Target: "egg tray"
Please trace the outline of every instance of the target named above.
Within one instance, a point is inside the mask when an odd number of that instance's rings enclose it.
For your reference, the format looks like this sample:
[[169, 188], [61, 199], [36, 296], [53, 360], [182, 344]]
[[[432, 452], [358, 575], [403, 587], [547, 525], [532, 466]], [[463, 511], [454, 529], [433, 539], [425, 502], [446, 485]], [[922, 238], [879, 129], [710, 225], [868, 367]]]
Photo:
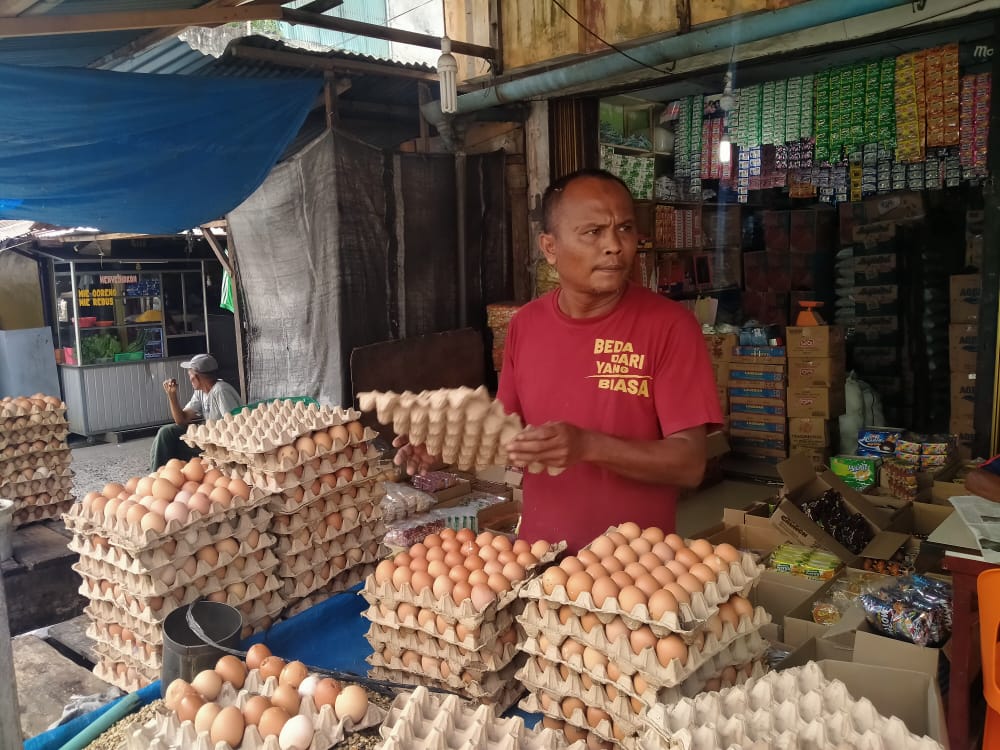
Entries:
[[[507, 456], [504, 446], [525, 428], [519, 416], [506, 414], [501, 403], [492, 399], [484, 386], [473, 390], [466, 387], [414, 393], [407, 391], [401, 393], [372, 391], [357, 394], [362, 411], [376, 412], [379, 422], [392, 425], [395, 434], [408, 436], [411, 443], [424, 445], [431, 455], [438, 456], [446, 463], [466, 470], [506, 464]], [[544, 466], [532, 464], [528, 469], [535, 473], [545, 470]], [[548, 468], [551, 475], [561, 473], [562, 469]]]
[[[163, 596], [179, 588], [192, 585], [200, 579], [205, 578], [205, 585], [199, 590], [206, 596], [221, 590], [230, 585], [248, 580], [260, 572], [272, 572], [278, 565], [278, 559], [266, 546], [263, 550], [263, 559], [258, 560], [251, 554], [248, 558], [240, 554], [234, 555], [226, 554], [220, 555], [218, 564], [211, 565], [202, 560], [198, 560], [195, 575], [190, 575], [182, 569], [178, 569], [174, 580], [168, 585], [163, 579], [144, 574], [140, 575], [125, 572], [111, 565], [82, 556], [72, 567], [80, 575], [91, 580], [116, 582], [134, 596], [147, 597]], [[244, 568], [240, 568], [233, 563], [239, 558], [245, 559]], [[224, 571], [223, 577], [219, 579], [219, 571]]]
[[[99, 588], [88, 587], [86, 578], [81, 585], [79, 593], [95, 602], [105, 603], [116, 609], [120, 609], [139, 619], [152, 623], [160, 622], [174, 609], [202, 598], [203, 593], [191, 586], [178, 589], [163, 597], [152, 597], [163, 602], [155, 609], [149, 598], [135, 597], [129, 594], [131, 601], [118, 601], [112, 593], [101, 592]], [[226, 603], [237, 608], [245, 602], [258, 600], [263, 594], [278, 590], [281, 586], [280, 580], [272, 574], [267, 576], [267, 581], [264, 587], [260, 588], [252, 581], [247, 584], [247, 594], [239, 600], [229, 596]], [[107, 619], [114, 620], [114, 615], [110, 614]]]
[[643, 655], [645, 662], [641, 668], [637, 668], [635, 661], [637, 657], [629, 651], [630, 660], [625, 661], [615, 660], [622, 673], [618, 681], [612, 680], [604, 666], [599, 664], [590, 670], [585, 666], [581, 655], [575, 655], [565, 658], [558, 647], [550, 643], [547, 648], [542, 648], [537, 639], [529, 636], [520, 648], [526, 653], [542, 657], [552, 662], [563, 664], [577, 672], [584, 673], [603, 683], [609, 683], [627, 690], [635, 674], [639, 674], [652, 686], [659, 688], [673, 688], [693, 677], [701, 681], [708, 680], [726, 667], [746, 663], [761, 657], [768, 649], [768, 642], [754, 630], [711, 653], [702, 654], [697, 651], [689, 655], [688, 664], [682, 665], [673, 659], [666, 668], [661, 666], [652, 651], [646, 651]]
[[4, 419], [11, 419], [22, 415], [39, 413], [44, 414], [52, 412], [64, 412], [67, 405], [56, 397], [43, 394], [35, 394], [31, 396], [6, 397], [0, 401], [0, 416]]
[[658, 706], [650, 710], [641, 748], [691, 750], [701, 747], [749, 748], [753, 747], [880, 748], [907, 750], [937, 750], [942, 746], [929, 737], [919, 737], [911, 732], [899, 718], [881, 716], [868, 699], [855, 700], [841, 681], [827, 679], [815, 661], [804, 666], [767, 674], [744, 685], [685, 699], [673, 705]]
[[378, 536], [373, 534], [368, 539], [363, 528], [359, 533], [361, 541], [357, 543], [351, 541], [345, 542], [344, 547], [339, 547], [341, 540], [332, 541], [329, 548], [317, 547], [284, 558], [277, 571], [279, 577], [289, 579], [299, 577], [310, 571], [317, 573], [328, 563], [338, 570], [344, 570], [362, 562], [376, 562], [381, 556], [381, 547], [378, 541]]
[[[362, 448], [363, 453], [369, 453], [370, 443], [378, 436], [377, 432], [365, 426], [361, 439], [352, 437], [346, 442], [339, 439], [333, 441], [330, 448], [316, 446], [316, 450], [312, 453], [297, 449], [291, 443], [276, 447], [274, 450], [265, 452], [250, 452], [226, 448], [213, 444], [205, 444], [202, 455], [214, 461], [240, 464], [247, 468], [268, 472], [286, 472], [320, 459], [325, 466], [334, 466], [330, 471], [355, 463], [360, 460], [346, 454], [353, 454], [358, 447]], [[181, 438], [192, 445], [187, 434]]]
[[479, 628], [478, 635], [470, 633], [463, 639], [459, 637], [453, 624], [448, 623], [444, 633], [438, 631], [434, 622], [421, 626], [417, 615], [409, 614], [404, 618], [399, 617], [397, 611], [389, 610], [382, 611], [381, 606], [373, 605], [361, 614], [372, 623], [379, 626], [383, 631], [404, 629], [412, 633], [423, 633], [442, 642], [459, 648], [467, 652], [475, 652], [492, 647], [497, 639], [515, 623], [515, 613], [519, 603], [515, 602], [509, 607], [499, 611], [496, 620], [484, 622]]
[[[54, 426], [65, 426], [67, 422], [64, 409], [62, 410], [50, 410], [6, 416], [0, 419], [0, 430], [5, 434], [18, 434], [28, 430]], [[0, 406], [0, 414], [4, 413]]]
[[723, 623], [721, 637], [706, 631], [702, 647], [688, 643], [688, 661], [682, 665], [677, 659], [673, 660], [665, 667], [661, 665], [653, 648], [645, 648], [639, 655], [635, 654], [626, 639], [609, 642], [603, 627], [594, 627], [588, 634], [577, 617], [570, 617], [564, 625], [556, 613], [549, 610], [539, 617], [531, 602], [518, 620], [528, 635], [537, 641], [539, 634], [544, 634], [553, 648], [557, 648], [568, 638], [598, 651], [617, 663], [629, 676], [639, 670], [651, 683], [664, 687], [671, 687], [683, 681], [704, 663], [736, 641], [758, 632], [762, 626], [771, 622], [771, 616], [761, 607], [754, 608], [752, 617], [740, 616], [736, 629], [729, 623]]
[[[144, 642], [156, 645], [162, 645], [162, 625], [145, 622], [118, 608], [111, 608], [104, 602], [90, 602], [84, 607], [83, 612], [90, 621], [85, 634], [94, 640], [114, 638], [106, 631], [110, 625], [118, 625], [133, 631], [137, 637]], [[109, 613], [113, 615], [114, 619], [108, 619]]]
[[454, 695], [444, 696], [430, 693], [425, 687], [417, 687], [413, 692], [400, 694], [395, 699], [379, 731], [383, 741], [378, 750], [501, 750], [586, 750], [585, 742], [579, 741], [570, 745], [562, 733], [547, 729], [537, 731], [527, 729], [521, 717], [498, 718], [489, 706], [473, 706]]
[[[115, 662], [107, 662], [101, 659], [95, 665], [92, 670], [93, 674], [99, 679], [114, 686], [126, 693], [133, 693], [159, 679], [159, 674], [151, 675], [139, 674], [134, 678], [119, 674], [115, 668]], [[136, 672], [140, 671], [134, 665], [119, 661]]]
[[522, 710], [532, 713], [539, 713], [567, 723], [591, 733], [606, 742], [620, 743], [620, 740], [615, 738], [614, 729], [616, 725], [624, 737], [634, 736], [639, 731], [640, 721], [633, 715], [627, 723], [623, 721], [621, 716], [614, 716], [610, 719], [602, 719], [594, 726], [590, 725], [583, 710], [576, 708], [571, 716], [564, 716], [559, 705], [554, 703], [549, 705], [548, 709], [543, 709], [541, 701], [535, 693], [530, 692], [518, 705]]
[[33, 479], [29, 480], [5, 481], [0, 484], [0, 493], [5, 497], [18, 497], [45, 492], [54, 492], [60, 490], [72, 490], [73, 484], [74, 471], [66, 467], [54, 471], [46, 467], [35, 470]]
[[28, 507], [15, 510], [12, 519], [12, 525], [17, 528], [23, 525], [43, 520], [56, 519], [61, 517], [75, 501], [71, 497], [70, 499], [58, 502], [54, 504]]
[[310, 585], [304, 585], [300, 574], [294, 578], [282, 578], [281, 593], [286, 602], [295, 602], [326, 586], [338, 576], [354, 567], [371, 563], [378, 559], [378, 552], [363, 551], [360, 559], [352, 561], [348, 559], [344, 565], [336, 565], [330, 560], [330, 572], [325, 576], [321, 576], [316, 572], [326, 564], [322, 562], [313, 567], [314, 579]]
[[[310, 484], [318, 478], [322, 480], [323, 474], [316, 471], [310, 466], [288, 472], [280, 472], [270, 473], [246, 468], [240, 464], [206, 461], [206, 464], [224, 473], [241, 479], [255, 490], [251, 496], [255, 498], [269, 496]], [[375, 458], [354, 467], [357, 472], [352, 480], [348, 481], [343, 477], [339, 477], [335, 486], [329, 486], [330, 492], [338, 492], [348, 488], [361, 486], [367, 482], [381, 480], [381, 471], [387, 463]], [[359, 476], [362, 469], [367, 473], [363, 476]]]
[[442, 616], [472, 629], [487, 620], [495, 619], [497, 612], [505, 608], [518, 598], [520, 592], [537, 580], [536, 576], [541, 567], [555, 559], [567, 546], [565, 542], [559, 542], [550, 546], [549, 551], [539, 559], [538, 563], [527, 570], [527, 579], [513, 583], [511, 590], [504, 593], [483, 610], [477, 610], [470, 599], [455, 603], [451, 597], [437, 599], [429, 588], [416, 593], [408, 583], [398, 589], [389, 583], [377, 584], [373, 576], [369, 578], [360, 593], [369, 604], [382, 603], [394, 609], [401, 603], [409, 603], [419, 608], [429, 609]]
[[604, 625], [619, 615], [633, 630], [647, 624], [659, 637], [673, 633], [689, 637], [713, 614], [718, 611], [718, 606], [736, 594], [746, 597], [756, 584], [764, 568], [756, 563], [751, 553], [741, 553], [740, 561], [731, 565], [729, 570], [719, 574], [718, 582], [706, 584], [704, 592], [692, 593], [690, 603], [680, 603], [679, 612], [667, 612], [660, 621], [653, 620], [645, 604], [640, 604], [630, 612], [623, 611], [616, 598], [606, 599], [602, 607], [596, 606], [590, 592], [585, 591], [575, 600], [571, 599], [563, 585], [557, 585], [550, 595], [545, 594], [540, 578], [533, 578], [522, 590], [521, 595], [533, 599], [544, 599], [553, 604], [561, 606], [566, 605], [577, 615], [593, 612]]
[[209, 420], [203, 424], [190, 426], [184, 438], [189, 444], [204, 448], [209, 445], [246, 453], [266, 453], [292, 443], [298, 438], [318, 430], [327, 430], [331, 427], [357, 421], [362, 415], [353, 408], [344, 409], [340, 407], [279, 400], [260, 404], [252, 409], [245, 409], [235, 415], [229, 414], [218, 420]]
[[0, 476], [5, 482], [8, 477], [16, 476], [23, 471], [55, 466], [62, 468], [68, 468], [72, 460], [71, 451], [64, 445], [57, 449], [51, 450], [47, 448], [43, 451], [32, 451], [26, 454], [4, 459], [0, 457]]
[[403, 629], [395, 630], [372, 624], [364, 637], [376, 651], [387, 647], [398, 653], [408, 649], [440, 659], [446, 660], [471, 672], [498, 671], [511, 662], [518, 652], [518, 644], [515, 630], [515, 641], [506, 643], [496, 641], [491, 647], [471, 652], [430, 636], [423, 631], [419, 631]]
[[375, 539], [382, 539], [387, 531], [381, 517], [381, 511], [377, 506], [373, 506], [371, 515], [360, 517], [349, 523], [343, 523], [340, 529], [329, 527], [324, 522], [322, 535], [317, 528], [302, 527], [295, 532], [288, 534], [277, 530], [272, 523], [271, 531], [276, 535], [275, 551], [284, 558], [328, 545], [332, 549], [343, 551]]
[[491, 707], [496, 715], [501, 715], [516, 703], [525, 690], [523, 686], [513, 676], [516, 671], [511, 671], [506, 681], [500, 681], [500, 687], [493, 693], [483, 694], [473, 686], [473, 691], [466, 689], [456, 689], [437, 679], [407, 671], [387, 669], [380, 667], [372, 667], [369, 671], [370, 677], [406, 685], [421, 686], [455, 692], [459, 697]]
[[110, 661], [128, 661], [138, 669], [144, 668], [153, 672], [158, 672], [162, 666], [162, 644], [148, 644], [141, 642], [125, 642], [119, 638], [96, 640], [93, 645], [94, 651]]
[[241, 501], [225, 507], [214, 501], [209, 513], [203, 515], [198, 510], [190, 509], [188, 521], [182, 524], [179, 520], [167, 521], [164, 532], [144, 531], [120, 518], [106, 519], [84, 510], [82, 504], [75, 506], [64, 518], [67, 528], [76, 533], [96, 533], [107, 538], [114, 544], [134, 555], [142, 550], [162, 546], [167, 539], [174, 539], [179, 543], [184, 538], [195, 544], [201, 531], [206, 530], [213, 539], [244, 536], [251, 528], [265, 528], [272, 515], [263, 505], [262, 501]]
[[410, 680], [403, 680], [404, 684], [428, 684], [424, 682], [416, 683], [412, 678], [422, 678], [434, 681], [430, 686], [457, 692], [478, 700], [485, 699], [498, 695], [508, 683], [514, 680], [517, 672], [522, 666], [527, 657], [522, 654], [517, 655], [513, 661], [498, 671], [477, 671], [467, 670], [472, 678], [469, 682], [464, 681], [461, 674], [452, 673], [446, 679], [439, 673], [430, 673], [420, 668], [405, 667], [397, 653], [386, 663], [380, 652], [374, 652], [365, 659], [373, 667], [368, 671], [394, 672], [410, 676]]
[[281, 614], [281, 619], [288, 619], [340, 593], [347, 591], [365, 579], [374, 570], [374, 563], [364, 563], [345, 570], [335, 576], [321, 588], [301, 599], [292, 601]]
[[[322, 489], [318, 494], [313, 492], [311, 487], [298, 486], [269, 496], [269, 508], [277, 515], [298, 515], [307, 510], [318, 512], [316, 508], [324, 508], [326, 513], [334, 512], [347, 507], [362, 505], [366, 502], [380, 502], [385, 495], [385, 489], [382, 480], [376, 477], [369, 482], [364, 482], [344, 488], [337, 488], [322, 484]], [[298, 496], [300, 490], [302, 495]]]
[[45, 517], [55, 518], [64, 510], [70, 507], [75, 500], [69, 489], [64, 489], [52, 494], [45, 492], [34, 495], [7, 498], [14, 502], [15, 511], [29, 511], [35, 509], [45, 509]]

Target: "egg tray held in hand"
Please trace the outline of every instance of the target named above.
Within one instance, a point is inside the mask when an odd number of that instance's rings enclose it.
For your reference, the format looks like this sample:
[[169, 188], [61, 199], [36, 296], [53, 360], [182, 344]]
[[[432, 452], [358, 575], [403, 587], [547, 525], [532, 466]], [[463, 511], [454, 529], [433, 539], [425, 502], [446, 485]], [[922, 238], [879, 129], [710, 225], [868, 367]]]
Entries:
[[491, 646], [475, 651], [469, 651], [428, 635], [423, 630], [411, 630], [403, 628], [396, 630], [372, 624], [364, 637], [375, 650], [384, 649], [387, 645], [392, 649], [402, 651], [409, 650], [445, 661], [470, 672], [498, 671], [511, 662], [518, 652], [518, 635], [515, 625], [509, 629]]
[[399, 670], [373, 666], [369, 671], [370, 677], [406, 685], [421, 686], [454, 692], [460, 696], [490, 707], [497, 716], [501, 715], [516, 703], [526, 689], [514, 678], [523, 663], [523, 658], [519, 658], [498, 673], [490, 673], [489, 686], [492, 690], [485, 690], [482, 685], [471, 684], [465, 685], [461, 688], [456, 688], [439, 679], [410, 671]]
[[[192, 721], [181, 722], [175, 712], [163, 707], [154, 717], [133, 731], [121, 746], [120, 750], [234, 750], [227, 742], [213, 743], [207, 731], [197, 732]], [[386, 714], [383, 710], [369, 703], [364, 717], [356, 724], [348, 717], [339, 720], [331, 706], [325, 705], [318, 710], [310, 696], [302, 697], [299, 713], [309, 719], [314, 731], [312, 741], [300, 750], [326, 750], [341, 743], [347, 735], [380, 724]], [[262, 682], [256, 670], [250, 670], [242, 690], [236, 691], [232, 684], [225, 681], [215, 702], [222, 708], [234, 705], [242, 711], [248, 701], [256, 695], [272, 696], [278, 680], [272, 677]], [[237, 746], [242, 750], [288, 750], [288, 746], [279, 746], [279, 738], [275, 736], [262, 737], [256, 726], [246, 726], [241, 743]]]
[[[649, 643], [636, 652], [625, 635], [610, 640], [603, 627], [595, 626], [588, 633], [577, 618], [569, 617], [564, 625], [551, 611], [544, 620], [528, 623], [524, 615], [519, 619], [534, 647], [523, 649], [555, 661], [561, 661], [576, 669], [584, 669], [585, 647], [592, 650], [585, 655], [592, 661], [593, 668], [587, 670], [603, 682], [612, 681], [606, 671], [607, 661], [615, 662], [623, 676], [629, 677], [639, 672], [650, 685], [658, 687], [675, 687], [706, 665], [718, 661], [717, 656], [722, 656], [728, 663], [740, 663], [741, 646], [755, 652], [741, 660], [747, 661], [758, 656], [761, 648], [766, 648], [766, 642], [759, 636], [758, 629], [771, 621], [770, 615], [760, 606], [751, 615], [740, 617], [736, 629], [730, 622], [719, 626], [720, 636], [709, 632], [699, 645], [686, 645], [674, 634], [658, 637], [647, 631]], [[567, 640], [577, 645], [568, 659], [559, 651]]]
[[465, 750], [587, 750], [584, 742], [568, 745], [563, 734], [547, 729], [538, 731], [528, 730], [520, 717], [498, 718], [488, 706], [472, 706], [454, 695], [445, 696], [432, 694], [423, 687], [418, 687], [411, 693], [402, 693], [396, 697], [380, 730], [383, 741], [378, 750], [451, 750], [456, 747]]
[[190, 426], [183, 438], [188, 444], [199, 448], [218, 447], [232, 452], [248, 454], [265, 454], [290, 445], [303, 435], [356, 421], [361, 415], [355, 410], [321, 405], [279, 400], [260, 404], [252, 409], [245, 409], [234, 415], [227, 415], [221, 419], [208, 421], [203, 424]]
[[[481, 469], [507, 463], [505, 445], [525, 428], [519, 416], [506, 414], [501, 403], [492, 399], [485, 387], [474, 389], [463, 387], [455, 389], [442, 389], [414, 394], [408, 391], [402, 393], [370, 391], [358, 394], [359, 404], [363, 412], [375, 411], [380, 424], [391, 424], [396, 435], [405, 435], [413, 445], [424, 445], [431, 455], [440, 456], [445, 463], [458, 466], [461, 470]], [[552, 475], [560, 474], [564, 469], [533, 464], [527, 468], [534, 474], [546, 470]]]
[[[366, 480], [340, 489], [322, 477], [316, 480], [310, 485], [302, 485], [269, 495], [268, 508], [277, 515], [295, 515], [306, 509], [326, 508], [323, 513], [329, 513], [344, 507], [359, 506], [367, 502], [381, 501], [385, 494], [383, 482], [376, 476], [369, 475]], [[320, 484], [320, 492], [315, 492], [317, 480]]]
[[919, 737], [910, 732], [899, 718], [881, 716], [868, 699], [855, 700], [841, 681], [827, 679], [819, 665], [811, 661], [804, 666], [771, 673], [740, 686], [683, 700], [675, 704], [656, 706], [647, 713], [647, 727], [638, 746], [643, 750], [693, 750], [704, 747], [751, 748], [763, 747], [882, 748], [889, 750], [939, 750], [942, 745], [928, 737]]
[[515, 614], [519, 609], [519, 602], [515, 602], [508, 607], [499, 611], [494, 620], [484, 622], [475, 629], [462, 629], [464, 635], [460, 636], [455, 624], [429, 610], [418, 610], [410, 605], [411, 612], [401, 614], [399, 609], [392, 609], [379, 604], [373, 605], [362, 613], [364, 617], [384, 630], [405, 628], [413, 632], [422, 632], [432, 637], [470, 652], [492, 647], [495, 641], [515, 623]]

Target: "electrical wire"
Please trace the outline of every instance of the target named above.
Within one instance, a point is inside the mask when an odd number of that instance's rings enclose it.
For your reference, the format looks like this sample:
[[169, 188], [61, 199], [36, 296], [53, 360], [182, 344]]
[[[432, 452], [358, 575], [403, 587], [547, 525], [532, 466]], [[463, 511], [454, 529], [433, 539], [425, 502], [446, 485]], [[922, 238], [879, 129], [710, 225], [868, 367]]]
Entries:
[[[940, 17], [982, 4], [983, 0], [972, 0], [972, 1], [929, 16], [924, 16], [918, 19], [902, 25], [898, 28], [906, 28], [924, 23]], [[914, 9], [914, 13], [921, 12]]]
[[[424, 2], [386, 19], [385, 25], [387, 25], [392, 21], [397, 19], [436, 1], [437, 0], [426, 0]], [[340, 42], [341, 47], [344, 45], [363, 35], [355, 34], [346, 38]]]
[[671, 63], [671, 68], [667, 70], [650, 65], [629, 54], [619, 47], [603, 38], [587, 26], [571, 13], [566, 8], [559, 0], [551, 0], [560, 10], [577, 24], [582, 29], [606, 46], [630, 60], [644, 67], [661, 74], [668, 75], [673, 72], [674, 63]]

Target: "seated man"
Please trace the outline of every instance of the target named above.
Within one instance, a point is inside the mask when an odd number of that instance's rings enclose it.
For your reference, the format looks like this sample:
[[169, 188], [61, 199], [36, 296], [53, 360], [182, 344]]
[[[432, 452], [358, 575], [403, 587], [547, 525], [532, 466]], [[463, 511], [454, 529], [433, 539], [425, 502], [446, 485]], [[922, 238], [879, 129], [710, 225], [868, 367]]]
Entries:
[[1000, 502], [1000, 456], [996, 456], [968, 474], [965, 480], [966, 487], [970, 493], [995, 502]]
[[237, 391], [231, 385], [217, 378], [218, 364], [215, 358], [209, 354], [198, 354], [189, 361], [182, 362], [180, 366], [188, 371], [188, 376], [194, 391], [187, 405], [182, 408], [179, 403], [177, 393], [178, 385], [176, 379], [170, 379], [163, 382], [174, 424], [165, 425], [159, 430], [151, 449], [151, 471], [155, 471], [173, 458], [189, 460], [200, 452], [190, 447], [180, 439], [191, 422], [220, 419], [243, 404]]

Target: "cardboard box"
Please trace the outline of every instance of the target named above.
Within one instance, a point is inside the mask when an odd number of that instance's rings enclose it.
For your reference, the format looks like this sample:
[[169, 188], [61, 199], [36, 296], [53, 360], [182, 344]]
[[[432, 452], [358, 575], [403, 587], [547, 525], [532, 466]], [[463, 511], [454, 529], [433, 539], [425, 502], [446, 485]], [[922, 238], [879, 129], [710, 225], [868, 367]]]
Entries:
[[711, 359], [718, 362], [728, 362], [732, 355], [733, 348], [738, 345], [738, 334], [705, 334], [704, 339], [710, 355]]
[[785, 434], [777, 434], [771, 435], [754, 432], [755, 437], [746, 437], [732, 436], [731, 440], [732, 450], [738, 453], [767, 456], [776, 456], [787, 457], [787, 442]]
[[[922, 554], [922, 540], [931, 535], [954, 511], [954, 507], [918, 502], [904, 504], [889, 524], [889, 528], [877, 534], [861, 554], [862, 560], [883, 561], [890, 561], [897, 558], [897, 553], [915, 556], [915, 572], [925, 572], [936, 567], [938, 555]], [[875, 569], [871, 564], [863, 563], [865, 569]]]
[[762, 219], [765, 246], [768, 252], [785, 252], [789, 251], [790, 211], [764, 211]]
[[787, 407], [789, 417], [820, 417], [825, 418], [838, 417], [846, 411], [846, 398], [844, 388], [837, 388], [790, 386], [787, 390]]
[[979, 320], [980, 302], [982, 290], [981, 277], [977, 274], [968, 274], [964, 275], [955, 275], [950, 277], [950, 300], [951, 322], [956, 323], [974, 322]]
[[854, 328], [854, 340], [857, 345], [864, 346], [897, 346], [900, 341], [900, 330], [899, 317], [895, 314], [885, 316], [872, 316], [855, 318]]
[[868, 622], [864, 620], [854, 634], [854, 661], [875, 667], [885, 667], [909, 670], [920, 673], [939, 687], [947, 687], [949, 643], [937, 647], [923, 646], [889, 637], [875, 631]]
[[763, 399], [741, 398], [738, 397], [730, 399], [730, 413], [733, 415], [756, 415], [779, 416], [784, 417], [786, 412], [785, 402], [772, 399]]
[[[816, 623], [813, 619], [813, 603], [825, 599], [829, 591], [838, 586], [845, 576], [862, 572], [867, 572], [852, 568], [845, 568], [815, 591], [810, 599], [801, 603], [784, 616], [784, 642], [793, 647], [798, 647], [812, 638], [824, 638], [830, 635], [854, 629], [864, 621], [864, 615], [860, 608], [851, 607], [844, 613], [842, 621], [833, 626]], [[891, 584], [895, 579], [890, 576], [875, 576], [875, 581], [879, 586]]]
[[851, 563], [857, 559], [857, 555], [845, 547], [806, 516], [800, 508], [802, 503], [820, 496], [831, 487], [840, 493], [848, 510], [862, 515], [874, 535], [886, 528], [890, 520], [889, 514], [879, 510], [857, 492], [849, 487], [828, 471], [817, 473], [807, 458], [801, 455], [794, 455], [777, 467], [784, 482], [787, 497], [780, 503], [770, 521], [795, 543], [827, 550], [846, 563]]
[[976, 398], [976, 378], [974, 373], [951, 373], [951, 418], [960, 417], [972, 418], [974, 414]]
[[759, 387], [749, 381], [736, 385], [730, 384], [729, 390], [729, 399], [740, 398], [765, 399], [771, 401], [779, 401], [784, 404], [786, 397], [785, 388], [781, 385], [767, 383]]
[[843, 356], [844, 348], [844, 329], [839, 326], [829, 326], [795, 327], [786, 327], [786, 347], [789, 358], [808, 357], [832, 357]]
[[853, 360], [855, 368], [866, 375], [881, 375], [885, 377], [897, 376], [900, 371], [900, 350], [896, 347], [869, 347], [855, 346], [853, 352]]
[[730, 414], [730, 429], [733, 434], [748, 433], [761, 434], [759, 433], [785, 435], [787, 431], [787, 421], [784, 416], [764, 415], [750, 415]]
[[763, 365], [779, 365], [784, 367], [787, 363], [786, 347], [774, 346], [737, 346], [731, 359], [732, 366], [737, 367]]
[[978, 347], [978, 324], [960, 323], [951, 323], [949, 327], [949, 364], [952, 372], [975, 372], [977, 367]]
[[897, 235], [897, 227], [895, 223], [890, 221], [880, 221], [853, 227], [849, 241], [854, 243], [854, 256], [858, 257], [862, 255], [880, 254], [886, 252], [895, 252], [895, 242]]
[[715, 381], [717, 385], [723, 385], [727, 384], [729, 378], [730, 364], [728, 361], [716, 361], [712, 360], [712, 365]]
[[812, 209], [790, 211], [789, 234], [789, 250], [794, 253], [811, 253], [831, 251], [835, 245], [835, 237], [837, 217], [834, 209], [816, 208]]
[[471, 483], [467, 480], [461, 479], [454, 485], [435, 492], [429, 493], [440, 503], [453, 500], [468, 495], [471, 491]]
[[897, 258], [896, 253], [878, 253], [880, 254], [864, 255], [854, 258], [855, 282], [856, 286], [862, 287], [896, 283], [898, 279]]
[[845, 359], [843, 355], [829, 357], [788, 357], [788, 382], [790, 386], [811, 386], [830, 387], [834, 386], [843, 387], [846, 377]]
[[924, 216], [924, 211], [922, 194], [918, 192], [902, 192], [893, 194], [874, 197], [858, 202], [839, 204], [840, 236], [842, 240], [853, 237], [855, 227], [878, 222], [894, 223], [918, 220]]
[[795, 417], [789, 419], [789, 436], [793, 445], [804, 448], [823, 448], [833, 445], [834, 437], [837, 431], [832, 420], [819, 417]]
[[729, 375], [729, 385], [738, 385], [746, 381], [751, 381], [769, 383], [786, 383], [786, 364], [774, 364], [770, 365], [764, 364], [731, 364]]
[[831, 451], [828, 447], [819, 448], [807, 447], [800, 445], [796, 445], [795, 442], [790, 440], [789, 451], [789, 456], [802, 456], [808, 459], [811, 465], [816, 472], [823, 472], [828, 466], [831, 455]]
[[859, 286], [854, 288], [855, 312], [856, 316], [882, 316], [899, 314], [899, 288], [895, 285], [878, 285], [876, 286]]
[[835, 636], [824, 635], [812, 637], [793, 649], [776, 667], [779, 671], [794, 667], [800, 667], [811, 661], [817, 662], [824, 661], [854, 662], [854, 633], [841, 633]]
[[[934, 479], [930, 494], [934, 503], [948, 503], [949, 497], [962, 496], [969, 494], [964, 482], [964, 476], [969, 467], [962, 463], [957, 463], [939, 472]], [[953, 507], [948, 504], [948, 508]]]

